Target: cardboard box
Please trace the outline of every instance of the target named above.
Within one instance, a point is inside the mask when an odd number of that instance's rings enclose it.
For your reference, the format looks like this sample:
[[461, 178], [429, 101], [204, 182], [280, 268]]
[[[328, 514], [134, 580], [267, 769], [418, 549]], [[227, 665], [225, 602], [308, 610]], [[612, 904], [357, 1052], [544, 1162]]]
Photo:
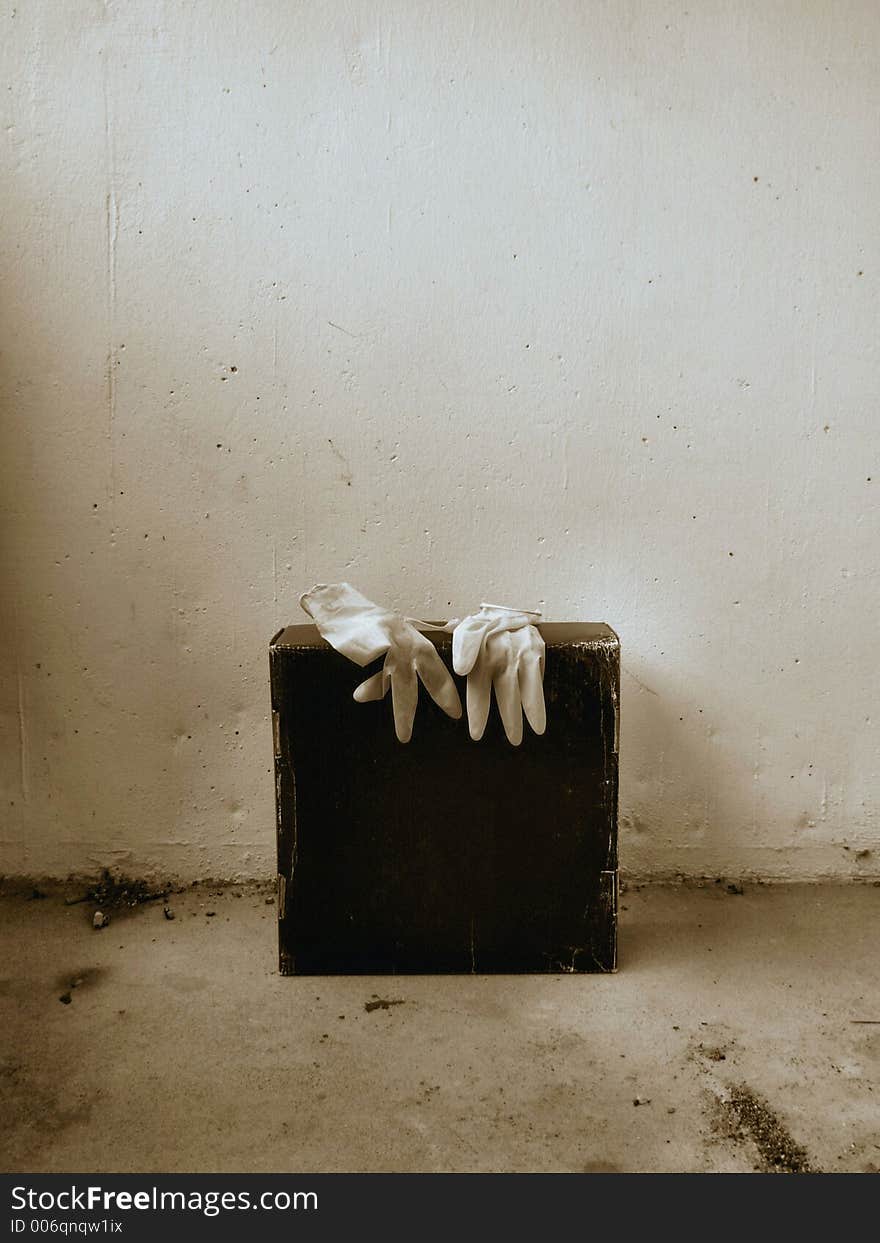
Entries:
[[[351, 691], [367, 674], [327, 645], [312, 624], [285, 628], [270, 642], [270, 661], [277, 803], [279, 953], [281, 974], [605, 972], [616, 967], [619, 642], [612, 629], [602, 624], [564, 623], [540, 626], [547, 647], [544, 686], [547, 709], [547, 732], [539, 738], [526, 726], [522, 745], [514, 748], [505, 737], [494, 701], [483, 740], [471, 741], [465, 716], [457, 722], [442, 714], [422, 687], [412, 740], [404, 746], [395, 738], [390, 697], [378, 703], [355, 704]], [[429, 634], [451, 670], [450, 636]], [[464, 705], [466, 679], [456, 678]]]

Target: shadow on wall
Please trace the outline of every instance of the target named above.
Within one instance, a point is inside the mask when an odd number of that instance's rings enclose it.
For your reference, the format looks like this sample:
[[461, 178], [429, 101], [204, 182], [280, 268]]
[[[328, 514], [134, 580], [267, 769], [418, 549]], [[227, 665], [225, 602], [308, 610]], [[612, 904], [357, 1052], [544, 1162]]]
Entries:
[[[755, 787], [744, 757], [733, 767], [728, 760], [723, 766], [716, 744], [717, 731], [704, 703], [656, 690], [669, 674], [659, 669], [642, 674], [643, 665], [638, 676], [624, 666], [622, 675], [620, 841], [621, 868], [624, 875], [650, 874], [655, 878], [673, 879], [695, 875], [707, 876], [706, 862], [717, 861], [717, 869], [710, 878], [723, 877], [727, 868], [734, 878], [741, 872], [740, 852], [747, 853], [755, 828]], [[689, 869], [689, 851], [698, 849], [703, 871]], [[669, 858], [678, 860], [674, 869], [669, 869]]]
[[[762, 741], [757, 714], [753, 722], [755, 745], [750, 753], [731, 756], [733, 731], [718, 724], [719, 704], [730, 704], [730, 687], [706, 688], [700, 699], [679, 695], [670, 670], [640, 666], [638, 675], [622, 669], [620, 813], [620, 853], [622, 874], [672, 880], [685, 878], [787, 880], [847, 876], [856, 881], [877, 880], [878, 855], [871, 839], [829, 840], [831, 821], [826, 808], [826, 784], [818, 764], [806, 763], [805, 755], [821, 756], [818, 740], [814, 751], [802, 745], [809, 736], [785, 725], [800, 752], [796, 760], [784, 752], [785, 740], [771, 733]], [[743, 735], [743, 713], [752, 714], [746, 688], [740, 699], [746, 704], [735, 727]], [[672, 690], [657, 692], [666, 679]]]

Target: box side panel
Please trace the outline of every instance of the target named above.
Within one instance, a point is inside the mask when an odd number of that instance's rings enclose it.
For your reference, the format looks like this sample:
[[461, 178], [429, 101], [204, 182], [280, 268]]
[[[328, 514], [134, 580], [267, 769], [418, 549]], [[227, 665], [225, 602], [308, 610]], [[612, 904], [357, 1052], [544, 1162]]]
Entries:
[[290, 730], [284, 727], [289, 714], [285, 700], [287, 673], [285, 657], [273, 646], [270, 650], [270, 677], [276, 821], [277, 865], [277, 885], [276, 906], [279, 929], [279, 970], [282, 975], [294, 974], [293, 941], [286, 931], [289, 925], [288, 908], [296, 867], [296, 851], [297, 829], [295, 771], [290, 752]]
[[473, 744], [463, 721], [452, 722], [422, 694], [412, 742], [402, 747], [394, 737], [390, 701], [357, 706], [351, 691], [366, 674], [327, 647], [274, 649], [272, 659], [273, 710], [278, 714], [277, 773], [280, 958], [283, 973], [516, 972], [613, 970], [615, 946], [618, 655], [614, 642], [594, 647], [575, 646], [548, 651], [545, 691], [548, 707], [548, 732], [540, 739], [528, 731], [519, 749], [507, 743], [494, 706], [484, 740]]

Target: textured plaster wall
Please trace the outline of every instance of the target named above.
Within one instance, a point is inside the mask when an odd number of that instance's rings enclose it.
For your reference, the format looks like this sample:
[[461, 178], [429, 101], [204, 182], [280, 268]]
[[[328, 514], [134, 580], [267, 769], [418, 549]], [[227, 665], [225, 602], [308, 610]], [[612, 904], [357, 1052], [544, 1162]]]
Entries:
[[104, 867], [218, 877], [270, 872], [274, 853], [266, 645], [276, 626], [298, 618], [297, 593], [317, 579], [349, 578], [370, 595], [429, 616], [457, 612], [489, 599], [542, 608], [548, 617], [608, 620], [623, 637], [622, 850], [625, 867], [639, 874], [878, 875], [878, 282], [880, 278], [880, 7], [872, 0], [668, 0], [359, 2], [18, 0], [0, 15], [2, 323], [2, 869], [60, 874]]

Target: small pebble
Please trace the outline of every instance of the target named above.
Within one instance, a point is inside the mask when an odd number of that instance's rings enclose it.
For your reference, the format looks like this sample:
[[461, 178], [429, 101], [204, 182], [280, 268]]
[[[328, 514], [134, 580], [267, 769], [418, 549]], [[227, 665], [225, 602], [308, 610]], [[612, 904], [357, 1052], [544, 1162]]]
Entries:
[[101, 929], [110, 924], [110, 917], [101, 911], [96, 911], [94, 914], [92, 923], [94, 929]]
[[163, 909], [164, 916], [166, 920], [175, 920], [175, 915], [172, 909], [166, 905]]

